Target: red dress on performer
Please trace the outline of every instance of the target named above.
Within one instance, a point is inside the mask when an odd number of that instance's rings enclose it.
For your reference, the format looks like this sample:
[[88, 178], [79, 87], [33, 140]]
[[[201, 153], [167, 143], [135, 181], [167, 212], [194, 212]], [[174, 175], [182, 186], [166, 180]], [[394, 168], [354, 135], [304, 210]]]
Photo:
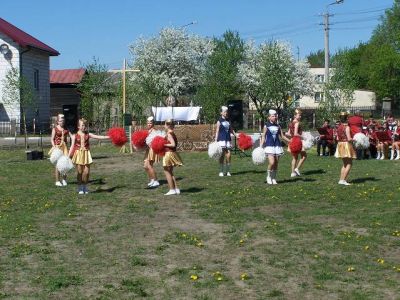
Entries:
[[89, 165], [93, 163], [92, 157], [90, 152], [89, 137], [89, 133], [85, 132], [85, 133], [78, 132], [75, 137], [74, 151], [72, 159], [72, 162], [76, 165]]
[[63, 154], [67, 156], [68, 155], [67, 142], [67, 136], [69, 135], [69, 131], [68, 130], [63, 128], [60, 130], [57, 125], [54, 127], [55, 133], [53, 141], [55, 146], [51, 148], [48, 154], [51, 155], [52, 151], [56, 148], [60, 149], [63, 153]]

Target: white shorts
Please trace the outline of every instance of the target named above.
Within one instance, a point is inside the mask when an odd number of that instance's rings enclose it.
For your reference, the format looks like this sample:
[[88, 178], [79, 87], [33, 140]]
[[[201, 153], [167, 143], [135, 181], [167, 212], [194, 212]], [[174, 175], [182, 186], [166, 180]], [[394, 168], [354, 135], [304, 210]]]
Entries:
[[264, 148], [264, 150], [266, 155], [273, 155], [280, 156], [284, 154], [283, 148], [279, 146], [268, 146]]
[[229, 141], [218, 141], [219, 146], [224, 149], [231, 149], [232, 147], [231, 142]]

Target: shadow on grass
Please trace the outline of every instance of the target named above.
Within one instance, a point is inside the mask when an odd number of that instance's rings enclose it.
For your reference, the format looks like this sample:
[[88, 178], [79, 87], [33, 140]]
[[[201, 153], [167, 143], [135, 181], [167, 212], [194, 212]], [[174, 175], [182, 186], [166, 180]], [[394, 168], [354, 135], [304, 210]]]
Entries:
[[326, 173], [326, 171], [322, 169], [318, 169], [314, 170], [311, 170], [303, 172], [304, 175], [311, 175], [318, 174], [322, 174]]
[[192, 188], [185, 189], [181, 189], [181, 193], [198, 193], [204, 190], [204, 188], [190, 187]]
[[248, 171], [244, 171], [236, 172], [232, 173], [232, 176], [240, 175], [249, 173], [256, 174], [261, 174], [262, 172], [262, 174], [266, 173], [266, 170], [262, 171], [252, 170], [246, 170]]
[[103, 159], [110, 158], [110, 156], [104, 155], [100, 155], [98, 156], [93, 156], [93, 159]]
[[299, 181], [306, 182], [312, 182], [316, 181], [316, 179], [306, 178], [299, 177], [296, 177], [292, 178], [283, 180], [279, 180], [278, 183], [291, 183]]
[[377, 179], [374, 177], [365, 177], [361, 178], [357, 178], [351, 181], [351, 183], [363, 183], [369, 181], [378, 181], [381, 179]]
[[117, 189], [127, 187], [124, 185], [119, 185], [121, 186], [116, 186], [108, 188], [100, 188], [93, 191], [92, 193], [111, 193]]
[[[87, 182], [95, 185], [101, 185], [106, 184], [106, 183], [103, 178], [98, 178], [100, 179], [92, 179]], [[77, 184], [79, 183], [75, 180], [73, 181], [71, 181], [70, 184]]]

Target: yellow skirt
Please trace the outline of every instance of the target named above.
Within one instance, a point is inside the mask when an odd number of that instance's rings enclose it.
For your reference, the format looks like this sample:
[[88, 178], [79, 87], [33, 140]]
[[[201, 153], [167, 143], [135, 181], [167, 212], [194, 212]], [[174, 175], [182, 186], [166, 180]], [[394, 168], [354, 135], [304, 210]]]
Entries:
[[178, 153], [176, 152], [169, 151], [167, 152], [166, 152], [164, 157], [163, 158], [163, 167], [168, 167], [173, 166], [171, 167], [179, 166], [183, 166], [183, 163]]
[[73, 156], [72, 158], [72, 162], [77, 165], [87, 165], [92, 164], [93, 160], [91, 155], [90, 150], [82, 150], [80, 149], [75, 151]]
[[336, 149], [335, 156], [337, 158], [353, 158], [353, 159], [357, 158], [357, 156], [352, 144], [349, 142], [338, 142]]
[[52, 151], [56, 148], [60, 149], [63, 153], [64, 155], [68, 156], [68, 149], [65, 143], [61, 143], [60, 145], [57, 145], [53, 147], [49, 150], [48, 155], [51, 155]]
[[145, 161], [147, 160], [149, 161], [160, 162], [160, 156], [158, 154], [154, 153], [154, 152], [151, 148], [147, 148], [146, 152], [145, 153], [144, 159]]

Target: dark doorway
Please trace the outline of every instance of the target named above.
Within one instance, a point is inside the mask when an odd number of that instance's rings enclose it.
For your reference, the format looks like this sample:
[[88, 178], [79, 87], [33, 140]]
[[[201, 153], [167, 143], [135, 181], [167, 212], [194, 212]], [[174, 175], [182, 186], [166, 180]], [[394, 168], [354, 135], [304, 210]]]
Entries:
[[63, 113], [65, 117], [65, 126], [70, 132], [75, 133], [77, 129], [78, 115], [78, 109], [77, 105], [63, 105]]
[[241, 100], [232, 100], [228, 102], [228, 116], [234, 130], [238, 130], [243, 129], [243, 101]]

